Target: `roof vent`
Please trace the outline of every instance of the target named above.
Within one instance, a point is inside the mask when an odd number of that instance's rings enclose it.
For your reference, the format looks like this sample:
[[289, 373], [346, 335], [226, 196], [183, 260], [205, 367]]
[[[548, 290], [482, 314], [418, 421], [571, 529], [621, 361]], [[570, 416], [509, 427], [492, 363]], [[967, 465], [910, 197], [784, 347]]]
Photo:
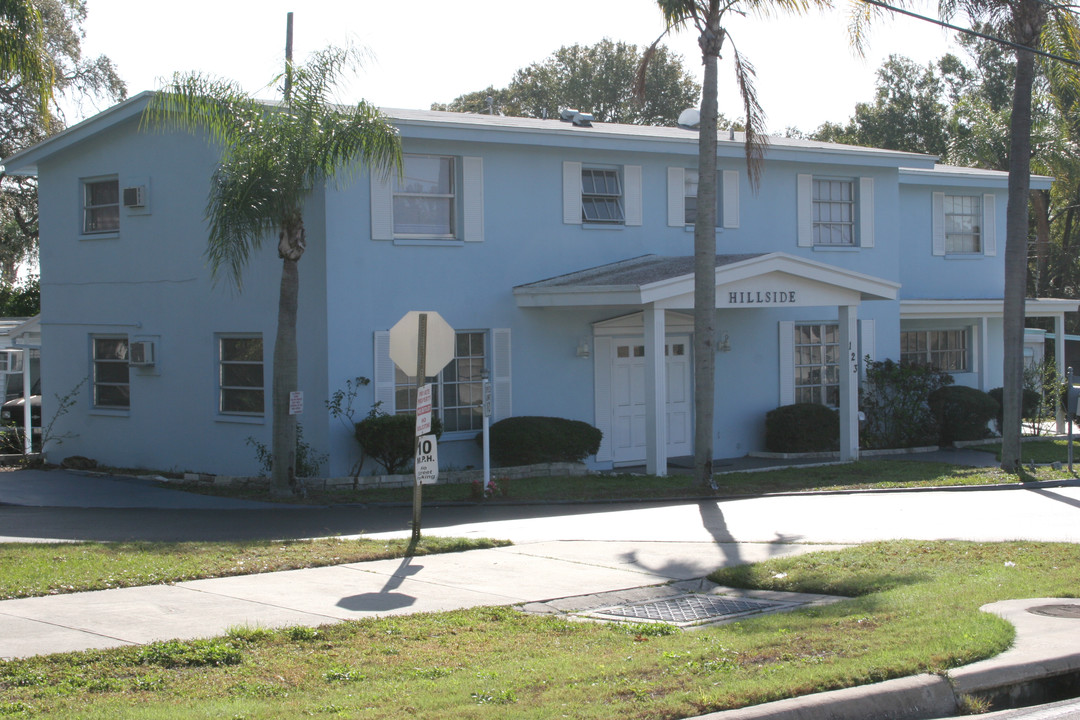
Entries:
[[680, 113], [677, 122], [678, 126], [689, 129], [696, 129], [700, 123], [700, 111], [695, 108], [688, 108]]
[[560, 120], [564, 122], [569, 122], [576, 126], [583, 127], [590, 127], [594, 117], [592, 114], [580, 112], [576, 109], [565, 108], [560, 111]]

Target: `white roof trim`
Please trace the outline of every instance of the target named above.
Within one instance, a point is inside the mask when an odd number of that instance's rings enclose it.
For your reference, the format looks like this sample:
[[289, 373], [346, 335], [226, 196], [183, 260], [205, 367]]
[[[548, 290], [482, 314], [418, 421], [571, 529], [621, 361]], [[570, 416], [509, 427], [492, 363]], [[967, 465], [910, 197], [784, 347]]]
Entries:
[[[930, 299], [900, 300], [900, 320], [967, 318], [976, 317], [999, 318], [1003, 316], [1004, 299], [956, 300]], [[1025, 302], [1025, 317], [1052, 317], [1062, 315], [1067, 312], [1076, 312], [1080, 307], [1080, 301], [1055, 298], [1028, 298]]]

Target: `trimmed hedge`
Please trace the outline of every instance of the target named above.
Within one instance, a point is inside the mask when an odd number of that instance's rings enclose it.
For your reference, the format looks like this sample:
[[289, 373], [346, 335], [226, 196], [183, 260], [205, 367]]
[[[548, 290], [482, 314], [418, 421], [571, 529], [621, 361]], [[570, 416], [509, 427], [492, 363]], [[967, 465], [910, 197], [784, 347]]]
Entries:
[[998, 417], [1001, 411], [999, 402], [988, 393], [966, 386], [951, 385], [940, 388], [930, 394], [928, 400], [929, 406], [938, 422], [940, 436], [938, 441], [944, 445], [950, 445], [957, 441], [978, 440], [989, 436], [988, 423]]
[[[495, 466], [512, 466], [556, 462], [581, 462], [588, 456], [598, 453], [603, 432], [585, 422], [553, 417], [522, 416], [503, 419], [493, 424], [489, 429], [492, 461]], [[477, 444], [482, 444], [482, 433], [476, 436]]]
[[[414, 458], [416, 438], [415, 432], [416, 414], [400, 414], [394, 415], [380, 414], [369, 416], [355, 425], [355, 435], [366, 456], [371, 457], [384, 466], [388, 474], [397, 474], [405, 470]], [[441, 420], [433, 415], [431, 432], [438, 437], [442, 434]]]
[[820, 452], [837, 450], [839, 446], [840, 423], [838, 413], [824, 405], [813, 403], [798, 403], [777, 408], [766, 413], [766, 448], [768, 452], [787, 453]]
[[[1028, 388], [1023, 388], [1021, 414], [1022, 419], [1030, 420], [1037, 419], [1042, 401], [1042, 396], [1038, 391]], [[987, 393], [999, 403], [999, 405], [995, 419], [1000, 430], [1003, 420], [1003, 387], [998, 387], [991, 390]]]

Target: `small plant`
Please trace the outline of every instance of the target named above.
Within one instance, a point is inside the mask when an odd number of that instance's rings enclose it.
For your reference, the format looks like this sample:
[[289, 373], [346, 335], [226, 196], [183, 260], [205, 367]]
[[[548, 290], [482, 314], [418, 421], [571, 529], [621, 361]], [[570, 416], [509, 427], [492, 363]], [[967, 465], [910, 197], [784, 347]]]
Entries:
[[273, 632], [263, 627], [237, 626], [228, 629], [227, 635], [230, 639], [247, 643], [256, 643], [267, 639], [273, 636]]
[[169, 668], [238, 665], [242, 659], [241, 651], [221, 639], [183, 641], [175, 640], [151, 643], [139, 652], [139, 662]]
[[821, 452], [839, 449], [839, 417], [836, 411], [824, 405], [816, 403], [797, 403], [780, 407], [766, 413], [766, 448], [769, 452], [788, 453]]
[[[557, 462], [581, 462], [587, 457], [598, 452], [602, 437], [601, 431], [585, 422], [553, 417], [522, 416], [503, 419], [493, 424], [489, 429], [491, 454], [493, 463], [502, 467]], [[482, 435], [477, 435], [477, 443], [482, 445]]]
[[355, 682], [365, 680], [364, 674], [358, 669], [346, 666], [336, 666], [324, 673], [324, 679], [328, 682]]
[[312, 641], [318, 639], [320, 635], [319, 631], [315, 628], [304, 626], [292, 626], [283, 630], [283, 634], [289, 639], [295, 641]]
[[955, 441], [976, 440], [989, 436], [988, 424], [1000, 414], [1000, 405], [991, 395], [974, 388], [954, 385], [940, 388], [931, 393], [928, 398], [929, 406], [937, 421], [940, 429], [939, 442], [944, 445], [952, 445]]
[[866, 384], [860, 392], [859, 406], [866, 418], [860, 434], [862, 446], [866, 448], [900, 448], [936, 444], [939, 434], [936, 419], [929, 406], [929, 394], [942, 387], [953, 384], [953, 378], [949, 373], [927, 366], [896, 362], [890, 359], [875, 362], [867, 358]]
[[[404, 414], [390, 415], [379, 411], [379, 403], [375, 404], [365, 419], [355, 425], [355, 435], [365, 454], [373, 458], [384, 467], [388, 474], [397, 474], [403, 472], [414, 459], [416, 436], [415, 432], [416, 420], [415, 414]], [[438, 417], [432, 416], [432, 433], [439, 437], [442, 433], [442, 424]]]
[[[321, 454], [314, 450], [310, 444], [303, 440], [302, 425], [297, 421], [296, 434], [295, 469], [297, 478], [307, 478], [318, 477], [321, 469], [327, 458], [326, 454]], [[272, 453], [266, 445], [250, 436], [246, 440], [247, 445], [254, 447], [257, 461], [259, 463], [261, 476], [266, 477], [270, 476], [273, 462]]]
[[[346, 380], [345, 387], [334, 392], [325, 404], [331, 416], [337, 420], [347, 429], [352, 431], [355, 427], [353, 403], [359, 394], [360, 388], [368, 386], [371, 382], [369, 378], [358, 375], [355, 379]], [[354, 464], [349, 473], [354, 479], [354, 490], [355, 488], [366, 456], [361, 445], [361, 455], [359, 460]]]
[[492, 479], [485, 487], [483, 480], [476, 480], [471, 483], [471, 497], [476, 500], [487, 499], [505, 494], [504, 490], [496, 480]]

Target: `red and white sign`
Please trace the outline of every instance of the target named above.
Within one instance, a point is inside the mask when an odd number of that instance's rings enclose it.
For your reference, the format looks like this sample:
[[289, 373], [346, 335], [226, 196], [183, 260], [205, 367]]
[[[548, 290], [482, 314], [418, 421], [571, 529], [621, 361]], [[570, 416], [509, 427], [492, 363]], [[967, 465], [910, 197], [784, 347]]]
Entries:
[[298, 415], [303, 413], [303, 391], [292, 391], [289, 395], [289, 415]]
[[419, 388], [416, 407], [416, 435], [421, 436], [430, 433], [431, 429], [432, 393], [432, 385], [426, 384]]

